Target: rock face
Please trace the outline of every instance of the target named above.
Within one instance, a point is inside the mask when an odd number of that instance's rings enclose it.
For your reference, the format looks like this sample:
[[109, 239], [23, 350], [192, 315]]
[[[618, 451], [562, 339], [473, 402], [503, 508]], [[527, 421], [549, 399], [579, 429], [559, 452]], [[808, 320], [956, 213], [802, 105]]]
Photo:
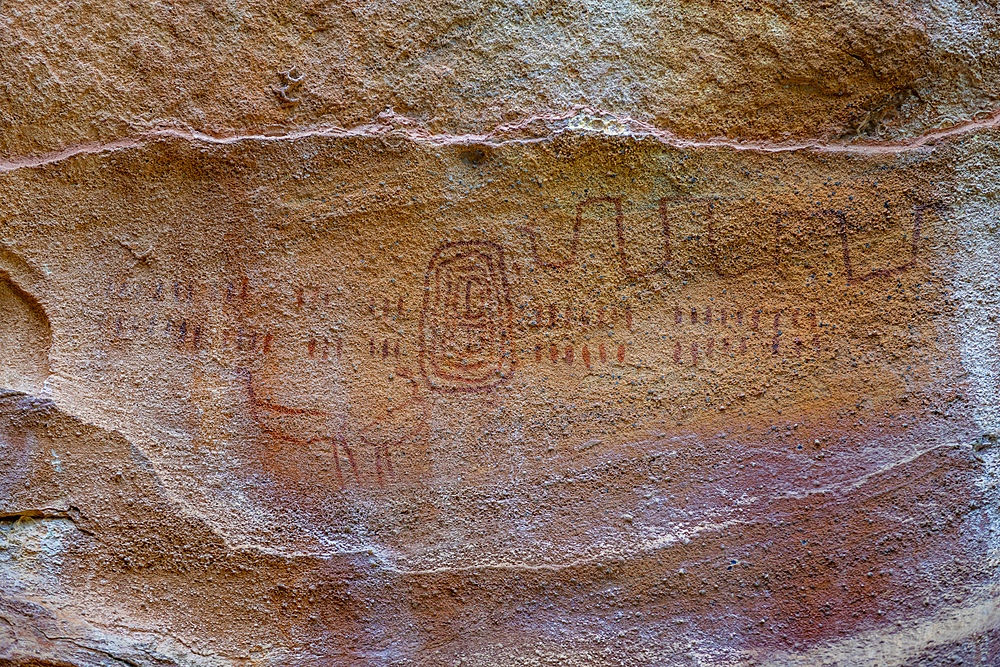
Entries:
[[89, 3], [32, 0], [0, 8], [6, 95], [0, 109], [0, 661], [3, 665], [873, 665], [1000, 664], [1000, 520], [996, 485], [1000, 452], [1000, 22], [995, 5], [877, 3], [489, 4]]

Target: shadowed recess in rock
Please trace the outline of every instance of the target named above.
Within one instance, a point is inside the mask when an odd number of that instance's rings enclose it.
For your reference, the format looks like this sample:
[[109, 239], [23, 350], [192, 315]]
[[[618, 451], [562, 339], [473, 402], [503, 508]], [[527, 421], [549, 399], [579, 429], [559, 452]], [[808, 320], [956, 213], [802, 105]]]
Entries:
[[0, 386], [36, 394], [41, 391], [50, 372], [49, 357], [51, 346], [51, 332], [48, 319], [41, 307], [34, 299], [12, 282], [8, 276], [0, 271]]

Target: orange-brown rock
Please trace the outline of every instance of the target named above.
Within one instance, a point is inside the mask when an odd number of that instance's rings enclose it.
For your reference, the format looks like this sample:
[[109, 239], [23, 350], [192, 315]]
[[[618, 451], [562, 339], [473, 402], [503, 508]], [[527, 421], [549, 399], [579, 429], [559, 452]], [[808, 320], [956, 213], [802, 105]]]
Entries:
[[925, 665], [1000, 663], [997, 476], [1000, 422], [1000, 122], [995, 8], [870, 3], [640, 6], [263, 5], [171, 3], [104, 5], [35, 1], [1, 11], [10, 91], [0, 119], [0, 596], [0, 663], [18, 665], [530, 665]]

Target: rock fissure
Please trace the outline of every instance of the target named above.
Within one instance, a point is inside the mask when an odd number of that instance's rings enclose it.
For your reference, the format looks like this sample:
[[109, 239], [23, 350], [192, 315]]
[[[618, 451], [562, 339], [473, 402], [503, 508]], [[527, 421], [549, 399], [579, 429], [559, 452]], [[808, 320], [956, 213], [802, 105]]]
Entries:
[[[164, 139], [177, 139], [223, 145], [245, 142], [281, 142], [313, 138], [403, 140], [435, 146], [472, 146], [481, 145], [493, 147], [529, 144], [548, 140], [565, 133], [605, 133], [603, 129], [589, 129], [584, 126], [589, 118], [619, 125], [622, 129], [607, 132], [613, 136], [624, 136], [636, 139], [651, 138], [667, 146], [682, 149], [728, 148], [733, 150], [770, 153], [805, 151], [867, 155], [895, 154], [924, 149], [941, 141], [1000, 126], [1000, 108], [988, 113], [983, 117], [956, 121], [946, 127], [930, 130], [905, 141], [880, 141], [832, 142], [820, 140], [808, 141], [767, 141], [720, 138], [702, 139], [685, 138], [643, 122], [584, 107], [565, 114], [552, 114], [532, 117], [514, 124], [504, 125], [491, 132], [476, 134], [437, 134], [415, 125], [411, 119], [394, 114], [382, 114], [379, 119], [389, 123], [366, 124], [350, 128], [327, 127], [297, 130], [275, 134], [251, 134], [216, 136], [193, 130], [163, 128], [104, 143], [87, 142], [42, 155], [0, 159], [0, 173], [40, 167], [82, 155], [97, 154], [135, 148], [149, 142]], [[575, 120], [582, 122], [578, 125], [546, 130], [542, 135], [528, 138], [501, 138], [505, 134], [515, 134], [530, 127], [533, 123], [571, 123]], [[401, 121], [400, 126], [392, 125], [393, 121]]]

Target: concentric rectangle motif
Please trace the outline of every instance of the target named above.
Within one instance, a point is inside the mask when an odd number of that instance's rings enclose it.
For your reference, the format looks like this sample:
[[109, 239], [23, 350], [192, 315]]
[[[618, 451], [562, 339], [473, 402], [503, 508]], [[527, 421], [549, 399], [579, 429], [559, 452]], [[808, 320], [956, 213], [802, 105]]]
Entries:
[[502, 249], [497, 244], [481, 241], [468, 241], [444, 244], [434, 254], [427, 268], [420, 333], [421, 341], [420, 360], [423, 375], [430, 388], [441, 391], [489, 391], [510, 376], [515, 364], [510, 341], [511, 319], [512, 310], [509, 298], [509, 287], [504, 267]]

